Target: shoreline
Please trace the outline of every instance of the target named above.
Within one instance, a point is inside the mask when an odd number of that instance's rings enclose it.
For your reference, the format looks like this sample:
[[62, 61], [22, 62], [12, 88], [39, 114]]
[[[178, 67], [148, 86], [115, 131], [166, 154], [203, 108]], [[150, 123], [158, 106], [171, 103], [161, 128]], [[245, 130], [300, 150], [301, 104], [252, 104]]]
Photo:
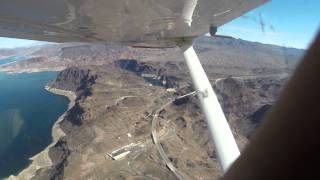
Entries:
[[70, 109], [74, 106], [75, 102], [76, 96], [74, 92], [48, 87], [50, 86], [45, 86], [44, 89], [51, 93], [58, 95], [62, 95], [68, 98], [69, 102], [67, 110], [57, 119], [52, 127], [52, 142], [43, 150], [37, 154], [30, 158], [30, 160], [32, 160], [31, 164], [30, 164], [17, 175], [16, 176], [12, 175], [7, 178], [9, 180], [25, 180], [30, 179], [34, 176], [35, 176], [37, 170], [42, 168], [51, 166], [52, 165], [52, 161], [49, 156], [49, 149], [56, 144], [59, 139], [65, 136], [65, 134], [61, 128], [60, 127], [60, 123], [64, 118], [69, 109]]
[[18, 69], [20, 70], [14, 69], [3, 69], [1, 66], [3, 65], [0, 65], [0, 72], [11, 74], [28, 73], [33, 73], [49, 71], [58, 72], [63, 70], [67, 68], [65, 67], [61, 67], [51, 68], [47, 67], [49, 68], [32, 68]]

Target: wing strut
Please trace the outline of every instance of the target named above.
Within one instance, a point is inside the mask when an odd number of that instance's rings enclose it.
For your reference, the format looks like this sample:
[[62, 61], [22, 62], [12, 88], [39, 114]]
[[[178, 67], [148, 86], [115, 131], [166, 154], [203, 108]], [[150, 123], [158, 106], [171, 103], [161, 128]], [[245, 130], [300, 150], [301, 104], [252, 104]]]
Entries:
[[[202, 66], [196, 53], [192, 45], [192, 38], [186, 38], [182, 37], [181, 41], [177, 41], [177, 43], [180, 47], [183, 53], [186, 63], [191, 75], [194, 87], [197, 93], [198, 99], [200, 100], [201, 108], [207, 120], [209, 131], [213, 140], [217, 153], [220, 164], [222, 168], [223, 172], [226, 172], [233, 162], [238, 158], [240, 154], [239, 150], [232, 133], [222, 109], [215, 93]], [[182, 15], [183, 22], [185, 25], [184, 27], [190, 30], [192, 25], [192, 19], [198, 0], [186, 0], [184, 4]], [[210, 26], [210, 33], [211, 35], [215, 34], [217, 30], [216, 27]]]
[[191, 39], [179, 44], [182, 51], [187, 65], [191, 75], [194, 87], [197, 92], [197, 96], [200, 101], [201, 107], [204, 114], [207, 120], [209, 130], [214, 143], [215, 147], [217, 151], [219, 161], [222, 168], [223, 172], [226, 172], [231, 165], [238, 157], [240, 153], [232, 133], [225, 116], [214, 91], [202, 66], [196, 53], [193, 48], [192, 43]]

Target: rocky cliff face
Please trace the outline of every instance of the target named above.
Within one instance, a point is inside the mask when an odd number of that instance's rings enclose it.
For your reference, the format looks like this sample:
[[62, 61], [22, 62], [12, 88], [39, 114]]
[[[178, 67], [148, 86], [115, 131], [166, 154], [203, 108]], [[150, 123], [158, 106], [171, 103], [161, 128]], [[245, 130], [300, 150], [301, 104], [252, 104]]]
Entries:
[[[63, 120], [60, 124], [60, 128], [67, 134], [71, 133], [77, 127], [81, 126], [84, 119], [83, 115], [84, 113], [84, 108], [80, 105], [81, 99], [91, 95], [90, 89], [97, 79], [97, 75], [91, 72], [91, 70], [87, 68], [71, 67], [60, 72], [54, 81], [53, 81], [48, 84], [51, 88], [55, 88], [64, 90], [73, 91], [77, 96], [76, 102], [72, 108], [68, 110]], [[39, 169], [36, 174], [33, 178], [34, 180], [51, 179], [63, 179], [64, 175], [64, 168], [68, 163], [68, 159], [72, 152], [68, 143], [66, 137], [63, 137], [52, 147], [49, 150], [49, 157], [51, 158], [53, 165], [52, 167], [47, 167]]]
[[115, 66], [125, 70], [130, 71], [134, 73], [139, 76], [143, 77], [146, 81], [154, 85], [162, 86], [166, 88], [178, 88], [179, 86], [179, 82], [181, 82], [181, 78], [179, 78], [176, 76], [169, 75], [168, 71], [173, 70], [177, 70], [178, 65], [176, 64], [174, 65], [167, 63], [163, 66], [163, 64], [159, 64], [142, 62], [138, 62], [137, 60], [127, 59], [121, 59], [123, 60], [119, 60], [115, 61]]
[[49, 151], [49, 155], [52, 161], [53, 165], [54, 166], [39, 169], [36, 173], [36, 175], [31, 179], [36, 180], [42, 180], [47, 179], [54, 180], [63, 179], [64, 171], [64, 166], [66, 166], [67, 162], [67, 158], [68, 158], [71, 152], [69, 148], [67, 146], [66, 142], [64, 138], [61, 138]]
[[234, 129], [241, 134], [247, 138], [249, 138], [261, 122], [264, 116], [271, 107], [275, 102], [284, 84], [285, 85], [289, 78], [288, 74], [281, 74], [277, 75], [268, 76], [238, 77], [230, 77], [221, 79], [215, 82], [215, 89], [219, 96], [220, 102], [226, 115], [229, 122]]
[[60, 72], [55, 80], [49, 84], [50, 87], [60, 89], [76, 92], [77, 96], [85, 95], [89, 95], [90, 93], [90, 86], [94, 84], [96, 79], [97, 79], [97, 75], [93, 74], [90, 70], [91, 69], [81, 69], [77, 67], [71, 67]]

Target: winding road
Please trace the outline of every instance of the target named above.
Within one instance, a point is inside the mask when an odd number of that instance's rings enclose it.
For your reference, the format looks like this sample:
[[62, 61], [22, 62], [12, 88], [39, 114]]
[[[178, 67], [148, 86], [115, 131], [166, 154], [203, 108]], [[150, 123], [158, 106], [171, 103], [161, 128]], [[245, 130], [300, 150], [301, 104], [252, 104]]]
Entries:
[[155, 145], [161, 157], [164, 161], [166, 165], [175, 175], [179, 180], [183, 180], [184, 179], [180, 172], [179, 172], [169, 159], [164, 150], [161, 144], [158, 140], [157, 135], [156, 128], [159, 122], [159, 113], [166, 107], [178, 99], [181, 99], [188, 96], [195, 95], [196, 93], [196, 91], [189, 93], [178, 97], [172, 100], [171, 100], [159, 108], [155, 113], [152, 120], [151, 135], [153, 142]]

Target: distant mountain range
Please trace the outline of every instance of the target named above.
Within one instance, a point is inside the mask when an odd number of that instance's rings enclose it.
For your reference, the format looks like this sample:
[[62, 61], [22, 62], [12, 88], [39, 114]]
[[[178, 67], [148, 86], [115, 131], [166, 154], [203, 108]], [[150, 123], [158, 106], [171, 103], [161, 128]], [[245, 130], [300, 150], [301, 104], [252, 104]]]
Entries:
[[[66, 44], [51, 44], [26, 48], [8, 49], [0, 49], [0, 57], [15, 56], [27, 56], [31, 61], [27, 61], [0, 67], [0, 71], [36, 71], [51, 68], [54, 70], [61, 70], [69, 66], [80, 64], [98, 64], [107, 64], [114, 60], [121, 59], [138, 59], [144, 61], [183, 61], [179, 48], [166, 48], [158, 49], [136, 48], [114, 44], [98, 44], [76, 43], [68, 43]], [[216, 73], [230, 73], [240, 71], [245, 74], [255, 73], [253, 71], [265, 70], [286, 69], [292, 70], [305, 52], [301, 49], [289, 48], [273, 45], [271, 45], [231, 38], [215, 38], [204, 36], [194, 40], [195, 48], [199, 55], [202, 62], [212, 68], [216, 69]]]

